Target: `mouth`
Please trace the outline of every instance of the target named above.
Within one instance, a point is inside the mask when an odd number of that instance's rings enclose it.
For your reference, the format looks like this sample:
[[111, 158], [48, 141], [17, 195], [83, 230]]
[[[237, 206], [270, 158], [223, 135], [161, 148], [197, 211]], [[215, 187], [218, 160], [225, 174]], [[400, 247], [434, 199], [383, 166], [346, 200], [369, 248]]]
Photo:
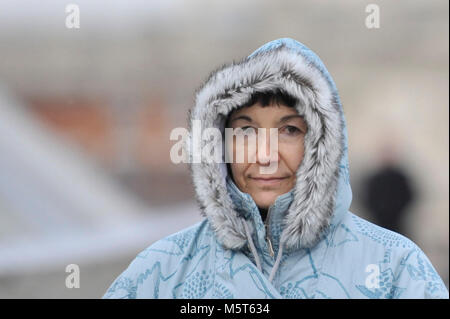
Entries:
[[251, 181], [252, 180], [259, 185], [275, 185], [279, 184], [284, 180], [288, 178], [286, 177], [263, 177], [265, 178], [258, 177], [252, 178], [254, 177], [250, 177]]

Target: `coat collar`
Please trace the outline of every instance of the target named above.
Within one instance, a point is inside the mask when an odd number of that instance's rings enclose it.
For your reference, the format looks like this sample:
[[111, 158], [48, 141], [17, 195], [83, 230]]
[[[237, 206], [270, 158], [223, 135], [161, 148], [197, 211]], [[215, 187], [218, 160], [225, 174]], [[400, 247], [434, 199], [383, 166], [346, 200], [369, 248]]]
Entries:
[[293, 190], [278, 196], [272, 205], [269, 207], [265, 223], [262, 219], [259, 209], [251, 195], [243, 192], [239, 189], [230, 176], [227, 176], [227, 189], [233, 202], [235, 209], [239, 216], [250, 221], [254, 228], [253, 235], [257, 242], [259, 249], [268, 254], [266, 242], [267, 231], [269, 232], [274, 251], [278, 250], [281, 233], [284, 226], [283, 224], [285, 215], [294, 198]]

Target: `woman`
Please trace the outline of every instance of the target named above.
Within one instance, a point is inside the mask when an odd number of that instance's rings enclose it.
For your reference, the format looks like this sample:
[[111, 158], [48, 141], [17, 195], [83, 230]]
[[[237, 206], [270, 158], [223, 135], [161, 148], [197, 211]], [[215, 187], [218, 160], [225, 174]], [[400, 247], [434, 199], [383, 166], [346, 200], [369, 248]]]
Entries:
[[[318, 56], [297, 41], [285, 38], [269, 42], [240, 62], [227, 65], [213, 72], [197, 92], [195, 105], [189, 114], [191, 130], [194, 120], [200, 120], [202, 129], [216, 128], [223, 132], [228, 128], [239, 129], [244, 138], [225, 139], [227, 159], [219, 163], [204, 161], [190, 164], [197, 200], [205, 219], [196, 225], [156, 242], [142, 252], [112, 284], [103, 298], [448, 298], [448, 291], [427, 257], [411, 240], [370, 223], [348, 211], [352, 197], [349, 175], [346, 126], [341, 103], [334, 83]], [[243, 162], [233, 157], [239, 150], [246, 150]], [[276, 132], [277, 144], [269, 143], [271, 135], [271, 127]], [[263, 132], [267, 133], [264, 143], [258, 143]], [[257, 136], [258, 144], [249, 143]]]

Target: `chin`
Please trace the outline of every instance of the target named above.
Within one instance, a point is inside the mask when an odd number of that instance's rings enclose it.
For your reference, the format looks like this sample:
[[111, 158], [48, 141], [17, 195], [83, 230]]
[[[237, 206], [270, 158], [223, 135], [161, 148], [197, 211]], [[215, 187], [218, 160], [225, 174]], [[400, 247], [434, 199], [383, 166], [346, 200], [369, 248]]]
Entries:
[[258, 197], [257, 200], [255, 202], [259, 208], [268, 208], [274, 203], [277, 196], [269, 197], [271, 198], [266, 197], [259, 199]]

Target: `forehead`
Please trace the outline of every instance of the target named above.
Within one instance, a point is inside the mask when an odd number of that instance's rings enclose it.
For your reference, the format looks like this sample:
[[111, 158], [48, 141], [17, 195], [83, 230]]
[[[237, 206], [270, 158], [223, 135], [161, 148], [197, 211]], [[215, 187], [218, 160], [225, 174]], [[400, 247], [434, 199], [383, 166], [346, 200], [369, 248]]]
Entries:
[[250, 106], [241, 108], [233, 111], [230, 115], [230, 120], [231, 120], [239, 116], [245, 115], [254, 118], [265, 118], [278, 119], [284, 116], [289, 115], [298, 115], [297, 110], [293, 107], [289, 107], [285, 105], [281, 104], [275, 104], [273, 103], [263, 107], [259, 102]]

